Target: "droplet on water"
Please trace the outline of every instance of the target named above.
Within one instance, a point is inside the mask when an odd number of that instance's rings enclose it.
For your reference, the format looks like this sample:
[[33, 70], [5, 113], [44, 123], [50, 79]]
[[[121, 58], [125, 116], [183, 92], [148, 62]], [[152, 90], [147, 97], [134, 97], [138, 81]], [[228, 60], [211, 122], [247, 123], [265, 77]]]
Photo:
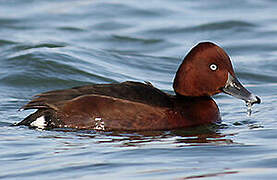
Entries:
[[247, 115], [250, 116], [251, 116], [252, 112], [252, 103], [250, 102], [246, 102], [247, 110]]

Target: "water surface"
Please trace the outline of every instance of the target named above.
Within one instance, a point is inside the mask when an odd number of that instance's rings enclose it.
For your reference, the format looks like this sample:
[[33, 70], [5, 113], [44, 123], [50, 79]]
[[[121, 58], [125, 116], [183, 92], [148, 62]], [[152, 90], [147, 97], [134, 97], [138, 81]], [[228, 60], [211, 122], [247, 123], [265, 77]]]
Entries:
[[[277, 39], [276, 12], [277, 2], [272, 0], [260, 1], [256, 0], [232, 1], [199, 1], [161, 0], [147, 1], [99, 0], [66, 1], [0, 0], [0, 162], [1, 166], [0, 178], [7, 179], [135, 179], [277, 179], [277, 122], [276, 118], [277, 106]], [[59, 129], [47, 131], [9, 126], [21, 120], [32, 111], [22, 112], [16, 111], [34, 95], [48, 90], [68, 88], [88, 84], [122, 82], [127, 80], [146, 81], [167, 92], [173, 93], [172, 80], [181, 61], [190, 48], [201, 41], [212, 41], [223, 47], [231, 57], [238, 78], [250, 90], [262, 98], [262, 104], [253, 106], [253, 115], [248, 118], [244, 102], [227, 95], [218, 95], [214, 97], [220, 108], [223, 123], [219, 124], [175, 131], [147, 132], [134, 133], [128, 132], [106, 132], [63, 130]]]

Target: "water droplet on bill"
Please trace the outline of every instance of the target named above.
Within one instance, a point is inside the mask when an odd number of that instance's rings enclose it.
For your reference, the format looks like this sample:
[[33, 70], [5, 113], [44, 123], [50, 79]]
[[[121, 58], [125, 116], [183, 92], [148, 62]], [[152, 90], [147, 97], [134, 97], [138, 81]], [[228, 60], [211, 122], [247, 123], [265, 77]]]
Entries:
[[247, 110], [247, 115], [250, 117], [252, 113], [252, 103], [250, 102], [246, 102]]

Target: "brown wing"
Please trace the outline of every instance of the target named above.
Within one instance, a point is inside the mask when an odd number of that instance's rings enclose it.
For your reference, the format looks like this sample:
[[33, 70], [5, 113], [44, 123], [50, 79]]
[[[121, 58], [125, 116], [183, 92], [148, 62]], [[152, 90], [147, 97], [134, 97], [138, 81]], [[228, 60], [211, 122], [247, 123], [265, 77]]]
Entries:
[[171, 95], [169, 95], [152, 86], [152, 84], [147, 82], [146, 84], [138, 82], [127, 81], [122, 83], [116, 84], [100, 84], [90, 85], [72, 88], [70, 89], [51, 91], [36, 95], [34, 99], [31, 100], [28, 104], [24, 105], [21, 109], [27, 110], [28, 109], [45, 109], [49, 108], [57, 110], [67, 102], [81, 96], [92, 95], [102, 95], [122, 99], [151, 105], [156, 106], [169, 106], [170, 104]]
[[168, 128], [170, 125], [167, 119], [167, 113], [169, 108], [165, 107], [159, 107], [141, 103], [107, 96], [99, 95], [88, 95], [84, 96], [81, 96], [69, 101], [62, 107], [60, 109], [58, 113], [59, 118], [66, 127], [82, 129], [86, 129], [115, 130], [152, 130], [157, 128], [164, 129]]

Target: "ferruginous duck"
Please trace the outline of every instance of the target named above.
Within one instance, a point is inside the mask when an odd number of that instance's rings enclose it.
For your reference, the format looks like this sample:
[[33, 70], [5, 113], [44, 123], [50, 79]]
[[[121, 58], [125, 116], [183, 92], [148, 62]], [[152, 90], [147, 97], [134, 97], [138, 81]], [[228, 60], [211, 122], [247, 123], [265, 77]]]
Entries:
[[41, 128], [65, 128], [90, 129], [106, 131], [119, 130], [144, 131], [149, 130], [164, 130], [177, 129], [207, 124], [221, 120], [219, 110], [217, 105], [211, 96], [223, 92], [243, 100], [250, 105], [260, 103], [260, 99], [243, 87], [236, 77], [229, 57], [223, 49], [211, 42], [202, 42], [195, 46], [191, 50], [186, 56], [177, 71], [173, 85], [175, 95], [168, 94], [156, 88], [150, 83], [133, 82], [129, 81], [115, 84], [99, 84], [76, 87], [70, 89], [51, 91], [36, 95], [35, 98], [21, 108], [22, 110], [33, 109], [38, 109], [33, 113], [17, 124]]

